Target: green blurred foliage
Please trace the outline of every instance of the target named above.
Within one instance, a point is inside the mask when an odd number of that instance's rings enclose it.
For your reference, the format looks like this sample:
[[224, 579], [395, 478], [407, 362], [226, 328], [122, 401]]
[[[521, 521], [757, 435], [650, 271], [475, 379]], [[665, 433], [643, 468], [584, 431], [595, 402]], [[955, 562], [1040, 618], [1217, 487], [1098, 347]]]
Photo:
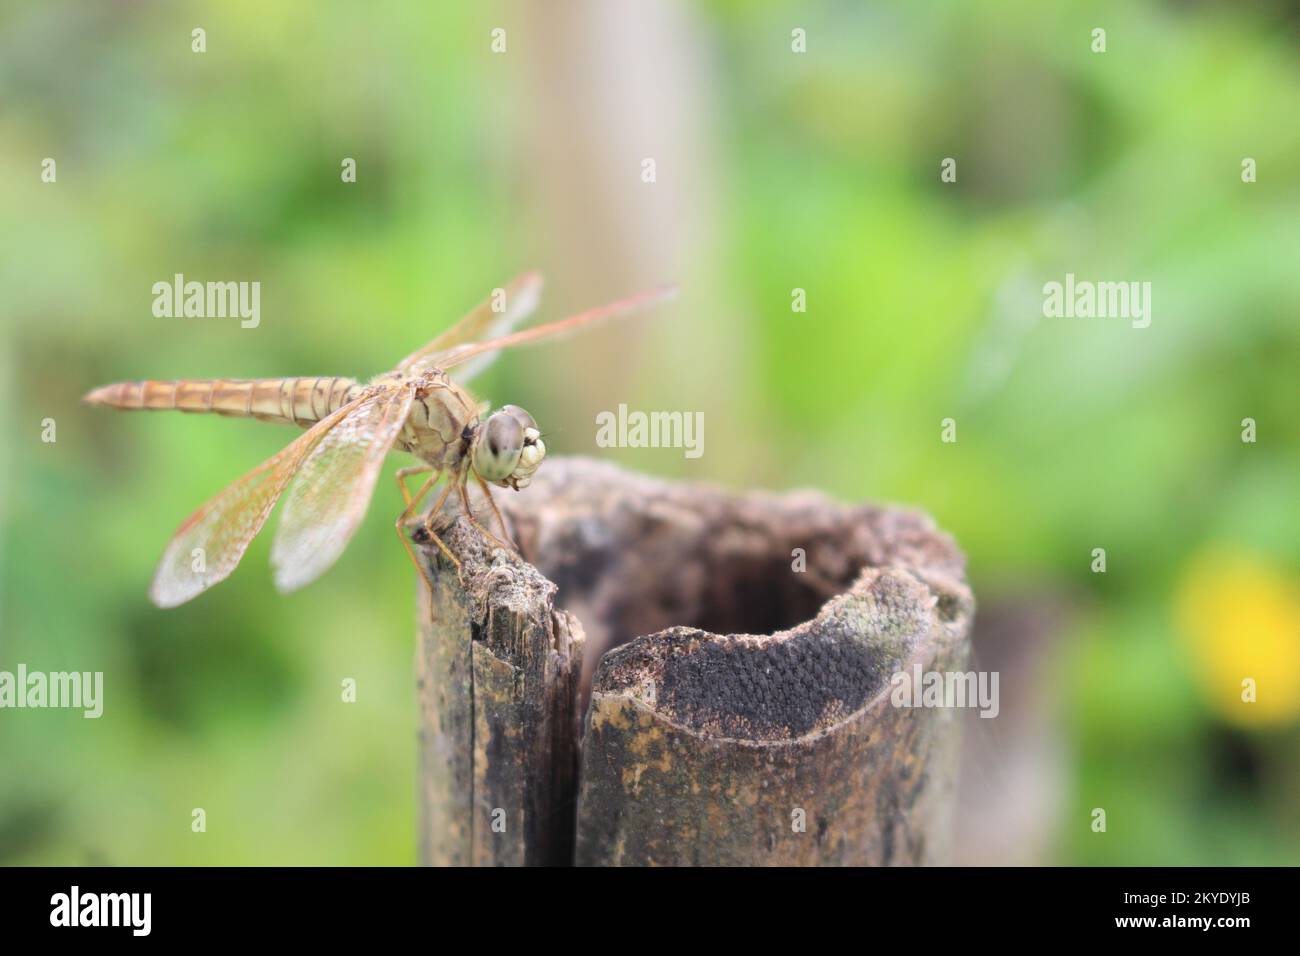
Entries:
[[[689, 462], [644, 450], [607, 453], [634, 467], [743, 485], [820, 486], [842, 498], [900, 500], [926, 509], [962, 543], [982, 602], [1068, 593], [1074, 614], [1047, 676], [1069, 747], [1070, 802], [1060, 810], [1061, 863], [1293, 862], [1300, 860], [1295, 727], [1243, 729], [1212, 715], [1198, 691], [1169, 610], [1188, 558], [1209, 542], [1231, 541], [1300, 576], [1296, 372], [1300, 359], [1300, 104], [1296, 20], [1283, 5], [949, 3], [713, 3], [690, 5], [681, 24], [706, 51], [719, 105], [712, 146], [723, 175], [718, 243], [700, 266], [744, 319], [737, 379], [704, 393], [706, 420], [729, 422], [728, 453]], [[143, 597], [151, 565], [180, 517], [293, 436], [262, 424], [177, 416], [115, 416], [76, 405], [88, 387], [120, 379], [374, 373], [433, 335], [498, 282], [546, 257], [546, 223], [527, 222], [516, 136], [521, 77], [489, 67], [485, 36], [515, 6], [313, 3], [85, 4], [19, 3], [0, 12], [0, 287], [3, 291], [0, 480], [0, 666], [107, 671], [109, 708], [99, 722], [68, 712], [0, 713], [0, 861], [33, 863], [407, 863], [415, 861], [415, 727], [410, 569], [378, 505], [328, 581], [284, 598], [271, 589], [264, 539], [220, 590], [174, 612], [157, 612]], [[149, 287], [173, 274], [261, 279], [263, 326], [151, 318]], [[1152, 281], [1155, 320], [1143, 331], [1116, 320], [1042, 320], [1042, 283], [1065, 276]], [[521, 405], [582, 386], [508, 356], [476, 388]], [[593, 451], [581, 423], [560, 423], [554, 451]], [[686, 374], [701, 375], [735, 343], [706, 341]], [[355, 155], [363, 172], [355, 186], [339, 187], [339, 158]], [[1086, 830], [1094, 806], [1109, 809], [1107, 837]], [[38, 182], [42, 157], [58, 157], [58, 186]], [[338, 706], [342, 678], [358, 679], [359, 703]], [[808, 30], [809, 54], [788, 52], [792, 25]], [[958, 157], [958, 184], [939, 183], [943, 156]], [[189, 53], [193, 25], [208, 29], [209, 53]], [[190, 834], [190, 808], [206, 808], [209, 833]], [[1242, 417], [1257, 419], [1260, 443], [1239, 442]], [[1089, 573], [1090, 551], [1107, 547], [1108, 574]], [[1242, 156], [1258, 159], [1259, 183], [1240, 182]], [[1090, 53], [1088, 33], [1106, 26], [1109, 52]], [[957, 419], [958, 443], [939, 442], [940, 420]], [[57, 444], [38, 440], [44, 417], [58, 420]], [[807, 289], [808, 313], [790, 313], [794, 287]]]

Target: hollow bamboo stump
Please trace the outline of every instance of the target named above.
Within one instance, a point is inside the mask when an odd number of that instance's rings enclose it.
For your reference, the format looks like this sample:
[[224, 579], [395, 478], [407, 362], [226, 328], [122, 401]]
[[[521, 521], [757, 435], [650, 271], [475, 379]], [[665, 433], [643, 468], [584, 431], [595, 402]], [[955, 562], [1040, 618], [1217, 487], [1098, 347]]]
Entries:
[[527, 491], [496, 495], [523, 556], [492, 548], [464, 517], [449, 511], [438, 534], [461, 562], [461, 573], [416, 529], [412, 535], [435, 578], [433, 593], [421, 586], [419, 688], [422, 716], [422, 861], [437, 864], [726, 865], [777, 864], [918, 864], [944, 861], [954, 782], [958, 722], [952, 709], [894, 707], [889, 682], [895, 673], [963, 670], [973, 606], [960, 552], [924, 515], [900, 509], [836, 504], [818, 493], [735, 494], [707, 486], [655, 480], [589, 459], [549, 459]]

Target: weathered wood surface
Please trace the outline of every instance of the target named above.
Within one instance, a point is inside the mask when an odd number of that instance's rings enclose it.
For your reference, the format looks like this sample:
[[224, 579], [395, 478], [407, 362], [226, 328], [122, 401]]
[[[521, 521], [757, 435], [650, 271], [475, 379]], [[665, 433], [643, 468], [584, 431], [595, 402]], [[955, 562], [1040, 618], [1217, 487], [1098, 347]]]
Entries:
[[[570, 842], [576, 810], [575, 861], [581, 864], [880, 864], [942, 862], [955, 773], [956, 721], [950, 709], [901, 709], [889, 703], [889, 677], [899, 670], [945, 671], [963, 668], [973, 604], [959, 551], [925, 516], [899, 509], [841, 506], [816, 493], [733, 494], [705, 486], [658, 481], [583, 459], [549, 460], [527, 491], [497, 495], [530, 568], [513, 555], [490, 551], [462, 519], [442, 535], [464, 563], [464, 590], [441, 557], [437, 592], [424, 611], [422, 692], [426, 729], [426, 839], [453, 847], [485, 846], [485, 852], [427, 851], [430, 862], [540, 862], [478, 835], [486, 816], [443, 811], [502, 789], [532, 773], [549, 781], [545, 808], [534, 812], [533, 827], [554, 827], [553, 850]], [[569, 728], [583, 631], [587, 636], [582, 706], [586, 714], [580, 779], [561, 771], [575, 751], [556, 737]], [[550, 646], [562, 662], [509, 682], [498, 649]], [[498, 741], [509, 756], [494, 763], [484, 740]], [[517, 714], [533, 731], [512, 731]], [[549, 699], [549, 710], [525, 702]], [[509, 703], [496, 688], [512, 687]], [[495, 591], [485, 581], [510, 581]]]
[[571, 863], [578, 738], [577, 691], [584, 635], [575, 618], [553, 607], [554, 586], [516, 555], [489, 546], [464, 518], [457, 518], [439, 535], [462, 562], [461, 576], [435, 545], [419, 544], [433, 575], [432, 593], [421, 579], [417, 673], [421, 713], [421, 862], [436, 865], [554, 865]]

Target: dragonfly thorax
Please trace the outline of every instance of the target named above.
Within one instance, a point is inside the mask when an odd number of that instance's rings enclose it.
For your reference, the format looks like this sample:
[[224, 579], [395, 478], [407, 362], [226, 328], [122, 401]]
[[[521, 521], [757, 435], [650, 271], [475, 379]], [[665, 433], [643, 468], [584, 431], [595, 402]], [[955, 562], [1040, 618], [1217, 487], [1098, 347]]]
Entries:
[[[479, 403], [462, 388], [449, 381], [440, 373], [421, 377], [412, 386], [399, 383], [387, 387], [414, 387], [414, 397], [407, 419], [397, 441], [397, 446], [436, 468], [457, 472], [469, 450], [464, 438], [465, 432], [478, 427]], [[384, 383], [378, 379], [374, 383], [383, 387]]]

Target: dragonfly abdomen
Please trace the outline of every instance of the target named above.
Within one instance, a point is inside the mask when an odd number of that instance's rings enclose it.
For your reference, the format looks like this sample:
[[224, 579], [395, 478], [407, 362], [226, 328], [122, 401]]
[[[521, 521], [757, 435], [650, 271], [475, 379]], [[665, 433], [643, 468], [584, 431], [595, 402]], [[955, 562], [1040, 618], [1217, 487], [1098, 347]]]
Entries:
[[233, 417], [248, 417], [268, 421], [306, 426], [317, 422], [359, 395], [364, 387], [351, 378], [324, 376], [244, 380], [227, 379], [123, 382], [101, 387], [86, 395], [83, 402], [129, 410], [174, 410], [191, 413], [209, 413]]

